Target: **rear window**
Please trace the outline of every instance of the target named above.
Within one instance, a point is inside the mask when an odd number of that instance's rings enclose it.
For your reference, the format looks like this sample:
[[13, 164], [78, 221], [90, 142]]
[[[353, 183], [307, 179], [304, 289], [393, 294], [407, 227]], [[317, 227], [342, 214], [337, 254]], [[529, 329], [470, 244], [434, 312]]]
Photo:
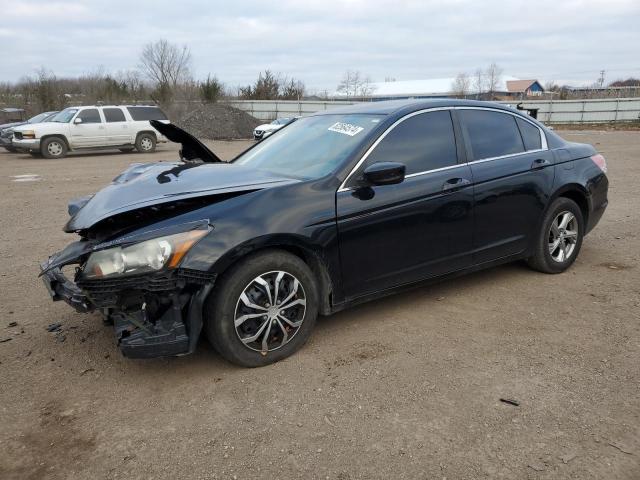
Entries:
[[158, 107], [144, 106], [138, 107], [126, 107], [134, 121], [162, 120], [167, 120], [167, 116]]
[[462, 121], [468, 135], [474, 160], [496, 157], [524, 152], [524, 145], [514, 116], [494, 111], [480, 110], [460, 110]]
[[541, 149], [542, 147], [540, 131], [539, 129], [530, 123], [523, 119], [517, 118], [517, 123], [523, 139], [526, 151]]
[[103, 112], [105, 117], [106, 122], [124, 122], [126, 121], [124, 113], [121, 108], [103, 108]]

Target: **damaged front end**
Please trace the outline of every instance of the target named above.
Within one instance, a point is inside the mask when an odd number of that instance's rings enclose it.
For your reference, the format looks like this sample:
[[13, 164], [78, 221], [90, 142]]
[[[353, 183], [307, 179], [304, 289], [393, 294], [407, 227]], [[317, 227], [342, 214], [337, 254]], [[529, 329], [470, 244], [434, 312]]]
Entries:
[[[181, 161], [134, 164], [96, 194], [70, 201], [68, 208], [70, 217], [64, 228], [65, 232], [79, 234], [80, 240], [73, 243], [41, 265], [41, 276], [54, 301], [63, 300], [79, 312], [99, 311], [114, 327], [118, 343], [124, 355], [132, 358], [180, 355], [193, 352], [202, 328], [203, 305], [215, 282], [212, 262], [194, 262], [201, 270], [183, 267], [188, 263], [189, 251], [213, 231], [212, 215], [228, 201], [266, 188], [294, 183], [298, 180], [243, 166], [223, 162], [203, 144], [176, 126], [151, 121], [152, 125], [171, 140], [182, 144]], [[61, 270], [68, 266], [75, 266], [75, 272], [67, 277]]]
[[[211, 230], [207, 222], [188, 226], [192, 229], [185, 232], [140, 242], [126, 237], [122, 242], [103, 244], [88, 240], [76, 242], [41, 265], [42, 278], [54, 301], [64, 301], [80, 313], [99, 311], [108, 323], [113, 324], [118, 345], [125, 356], [132, 358], [143, 358], [181, 355], [193, 352], [203, 325], [202, 313], [204, 303], [214, 284], [216, 274], [180, 268], [177, 264], [188, 248]], [[76, 264], [74, 279], [69, 279], [63, 274], [62, 267]], [[149, 248], [149, 244], [158, 244], [158, 249]], [[174, 243], [164, 240], [173, 237]], [[176, 241], [177, 236], [183, 239]]]

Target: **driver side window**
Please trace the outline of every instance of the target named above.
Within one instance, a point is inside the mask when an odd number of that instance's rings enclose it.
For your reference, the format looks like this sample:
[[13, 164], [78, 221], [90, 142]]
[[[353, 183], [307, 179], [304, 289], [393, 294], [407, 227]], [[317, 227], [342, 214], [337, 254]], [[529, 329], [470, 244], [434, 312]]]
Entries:
[[77, 118], [81, 118], [83, 124], [90, 123], [102, 123], [102, 121], [98, 109], [85, 109], [79, 113]]
[[406, 175], [424, 172], [457, 164], [457, 155], [454, 131], [451, 113], [446, 110], [418, 114], [403, 121], [387, 134], [371, 153], [362, 168], [378, 162], [398, 162], [406, 165]]

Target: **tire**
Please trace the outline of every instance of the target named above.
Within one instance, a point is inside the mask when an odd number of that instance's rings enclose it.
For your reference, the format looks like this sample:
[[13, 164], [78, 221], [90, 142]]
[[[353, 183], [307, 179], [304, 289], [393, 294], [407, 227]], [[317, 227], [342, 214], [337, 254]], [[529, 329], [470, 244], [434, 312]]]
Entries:
[[[319, 307], [317, 282], [309, 267], [299, 258], [287, 252], [279, 250], [267, 250], [246, 257], [223, 274], [216, 288], [205, 304], [205, 331], [209, 341], [217, 352], [229, 362], [245, 367], [260, 367], [276, 362], [291, 355], [303, 346], [308, 339], [315, 325]], [[265, 290], [257, 281], [258, 277], [269, 283], [271, 296], [275, 291], [275, 280], [280, 278], [278, 300], [287, 305], [271, 306]], [[253, 316], [246, 319], [236, 328], [235, 321], [246, 315]], [[249, 307], [241, 296], [251, 304], [261, 309]], [[252, 338], [257, 338], [252, 342], [248, 341]], [[263, 349], [266, 341], [267, 350]], [[296, 290], [295, 279], [298, 283]]]
[[129, 153], [133, 151], [136, 147], [126, 147], [124, 148], [119, 148], [119, 151], [125, 153]]
[[546, 213], [542, 222], [542, 226], [535, 243], [534, 255], [527, 260], [530, 267], [540, 272], [552, 274], [562, 273], [570, 267], [577, 258], [582, 244], [584, 233], [584, 221], [582, 212], [575, 202], [565, 197], [560, 197], [553, 201]]
[[153, 134], [147, 133], [142, 133], [136, 138], [135, 147], [138, 152], [143, 153], [150, 153], [156, 150], [156, 138]]
[[49, 159], [53, 159], [64, 158], [68, 151], [66, 143], [62, 138], [58, 137], [49, 137], [44, 140], [41, 144], [40, 152], [45, 158]]

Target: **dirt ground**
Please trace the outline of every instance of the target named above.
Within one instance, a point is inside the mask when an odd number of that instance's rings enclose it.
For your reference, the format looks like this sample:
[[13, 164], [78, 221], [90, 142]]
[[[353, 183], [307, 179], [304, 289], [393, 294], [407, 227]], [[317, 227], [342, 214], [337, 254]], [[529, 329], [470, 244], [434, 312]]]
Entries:
[[[609, 209], [596, 229], [587, 237], [577, 262], [566, 274], [552, 276], [535, 273], [522, 264], [509, 265], [380, 300], [322, 319], [309, 343], [292, 358], [262, 369], [241, 369], [224, 362], [203, 340], [194, 356], [143, 361], [123, 359], [115, 346], [112, 332], [97, 315], [78, 315], [63, 303], [52, 303], [38, 277], [38, 262], [74, 239], [62, 231], [68, 198], [96, 191], [132, 162], [176, 158], [176, 146], [163, 146], [153, 155], [98, 153], [53, 161], [0, 153], [1, 215], [0, 328], [0, 479], [173, 479], [324, 478], [345, 480], [363, 478], [490, 479], [640, 479], [640, 163], [640, 132], [606, 132], [560, 132], [570, 140], [596, 144], [608, 159], [611, 185]], [[228, 158], [249, 142], [213, 142], [214, 149]], [[62, 333], [49, 333], [46, 326], [61, 322]], [[39, 175], [36, 181], [14, 181], [18, 175]], [[519, 407], [501, 402], [499, 398], [517, 399]]]

